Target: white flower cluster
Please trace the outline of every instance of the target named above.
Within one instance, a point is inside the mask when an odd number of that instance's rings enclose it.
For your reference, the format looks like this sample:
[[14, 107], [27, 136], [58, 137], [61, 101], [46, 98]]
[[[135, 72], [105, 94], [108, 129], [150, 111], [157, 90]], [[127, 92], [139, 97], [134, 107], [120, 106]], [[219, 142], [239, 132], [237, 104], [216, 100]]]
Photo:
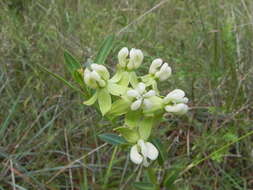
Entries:
[[[164, 97], [160, 95], [157, 86], [157, 82], [166, 81], [171, 76], [172, 72], [171, 68], [168, 63], [159, 58], [153, 60], [151, 64], [147, 75], [140, 77], [135, 73], [135, 69], [139, 68], [142, 63], [144, 56], [141, 50], [132, 48], [129, 52], [128, 48], [124, 47], [118, 52], [118, 59], [119, 63], [115, 74], [110, 80], [110, 75], [106, 67], [100, 64], [92, 64], [84, 70], [83, 74], [84, 82], [88, 87], [95, 89], [94, 93], [91, 98], [83, 103], [87, 105], [91, 105], [98, 102], [101, 113], [113, 118], [126, 114], [124, 126], [114, 129], [132, 145], [130, 152], [130, 158], [133, 163], [138, 164], [142, 164], [147, 167], [150, 163], [149, 160], [151, 161], [156, 160], [159, 154], [158, 150], [152, 143], [148, 142], [151, 132], [152, 127], [157, 124], [162, 116], [165, 112], [171, 113], [177, 115], [185, 114], [189, 109], [187, 105], [188, 100], [183, 90], [177, 89], [173, 90]], [[116, 96], [113, 98], [110, 96]]]

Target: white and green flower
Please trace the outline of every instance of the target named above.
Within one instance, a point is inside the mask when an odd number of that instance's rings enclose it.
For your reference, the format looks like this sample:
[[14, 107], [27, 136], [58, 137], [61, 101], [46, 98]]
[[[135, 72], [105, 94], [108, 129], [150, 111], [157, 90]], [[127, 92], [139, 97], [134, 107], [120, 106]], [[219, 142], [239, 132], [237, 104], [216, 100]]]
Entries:
[[86, 68], [83, 75], [85, 84], [91, 88], [95, 89], [97, 88], [101, 88], [106, 86], [106, 84], [110, 77], [110, 75], [107, 69], [102, 65], [96, 64], [92, 64], [91, 63], [90, 68]]
[[131, 105], [131, 110], [135, 111], [142, 107], [145, 109], [149, 109], [151, 108], [153, 104], [150, 98], [156, 95], [156, 92], [154, 90], [150, 90], [147, 92], [145, 88], [146, 88], [146, 85], [143, 83], [139, 83], [135, 89], [132, 89], [128, 91], [127, 92], [128, 97], [130, 97], [134, 99], [133, 103]]
[[174, 90], [168, 94], [167, 95], [163, 100], [165, 105], [165, 109], [167, 112], [176, 114], [180, 115], [184, 114], [188, 111], [189, 107], [185, 104], [188, 102], [188, 98], [186, 96], [185, 98], [185, 93], [184, 91], [179, 89], [176, 89]]
[[138, 140], [137, 144], [131, 147], [130, 154], [130, 158], [133, 163], [138, 164], [142, 164], [146, 167], [148, 167], [150, 163], [149, 164], [148, 159], [152, 160], [156, 160], [159, 154], [158, 150], [157, 149], [153, 144], [149, 142], [145, 142], [145, 141], [141, 139], [139, 140]]
[[159, 58], [154, 60], [153, 61], [149, 69], [149, 74], [150, 74], [155, 77], [154, 78], [159, 80], [160, 81], [164, 81], [168, 79], [171, 75], [172, 72], [171, 67], [169, 67], [168, 63], [163, 63], [162, 59]]
[[130, 70], [130, 71], [138, 68], [141, 64], [143, 60], [144, 56], [141, 50], [139, 49], [132, 48], [130, 51], [130, 53], [127, 47], [125, 47], [121, 49], [118, 54], [118, 58], [120, 67], [124, 69]]

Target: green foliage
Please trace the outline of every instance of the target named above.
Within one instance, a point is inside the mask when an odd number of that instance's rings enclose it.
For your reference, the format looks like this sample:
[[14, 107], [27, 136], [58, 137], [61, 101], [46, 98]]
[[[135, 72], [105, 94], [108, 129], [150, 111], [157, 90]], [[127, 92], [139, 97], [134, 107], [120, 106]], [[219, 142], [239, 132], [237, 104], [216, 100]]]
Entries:
[[98, 135], [100, 139], [110, 144], [115, 145], [119, 145], [124, 144], [126, 143], [125, 139], [115, 134], [105, 133], [106, 134], [102, 134]]

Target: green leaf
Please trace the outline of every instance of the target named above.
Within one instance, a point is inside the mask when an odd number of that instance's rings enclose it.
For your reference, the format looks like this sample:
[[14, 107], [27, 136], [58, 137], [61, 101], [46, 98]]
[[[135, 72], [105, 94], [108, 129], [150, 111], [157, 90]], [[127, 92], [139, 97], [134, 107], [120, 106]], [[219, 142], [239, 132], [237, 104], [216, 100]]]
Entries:
[[113, 47], [114, 42], [115, 38], [115, 36], [113, 35], [109, 35], [103, 42], [97, 55], [95, 59], [95, 63], [100, 64], [104, 64], [105, 61]]
[[154, 168], [149, 167], [148, 169], [147, 167], [147, 174], [150, 182], [152, 182], [152, 184], [158, 184], [157, 178], [156, 175]]
[[129, 109], [129, 107], [131, 103], [128, 99], [127, 99], [124, 98], [120, 99], [114, 102], [112, 105], [111, 109], [108, 113], [108, 115], [114, 117], [122, 115], [126, 113], [127, 113], [127, 112]]
[[117, 71], [115, 74], [109, 81], [114, 83], [118, 83], [121, 79], [122, 78], [122, 74], [123, 72], [121, 71]]
[[127, 143], [125, 139], [124, 138], [119, 136], [115, 134], [107, 133], [102, 134], [98, 135], [99, 138], [104, 141], [110, 144], [114, 145], [118, 145], [125, 144]]
[[95, 103], [97, 99], [98, 95], [97, 90], [92, 96], [92, 97], [82, 103], [89, 106]]
[[46, 68], [39, 64], [36, 64], [40, 69], [49, 74], [55, 78], [59, 80], [69, 87], [85, 96], [85, 94], [78, 88], [70, 83], [65, 79], [59, 75], [56, 74], [52, 72]]
[[103, 89], [99, 89], [98, 92], [98, 102], [102, 115], [105, 115], [111, 108], [111, 97], [107, 89], [105, 88], [101, 88]]
[[180, 173], [181, 169], [182, 168], [178, 167], [174, 168], [176, 167], [172, 168], [168, 171], [166, 172], [166, 176], [164, 181], [164, 185], [167, 189], [171, 189], [173, 190], [174, 188], [174, 183], [178, 177]]
[[127, 89], [126, 87], [110, 82], [108, 84], [108, 89], [109, 93], [115, 96], [119, 96], [125, 94], [125, 93]]
[[129, 128], [125, 127], [119, 127], [114, 130], [118, 132], [129, 142], [132, 143], [136, 143], [139, 138], [138, 132]]
[[138, 79], [136, 73], [134, 72], [130, 72], [129, 75], [129, 81], [133, 88], [135, 88], [136, 87], [138, 83]]
[[140, 121], [139, 126], [139, 133], [141, 138], [145, 140], [147, 140], [149, 137], [151, 133], [152, 128], [154, 120], [153, 117], [147, 117], [145, 118], [144, 118]]
[[140, 121], [142, 119], [141, 112], [141, 111], [137, 110], [139, 111], [129, 111], [126, 115], [125, 120], [125, 124], [128, 126], [133, 128], [138, 126]]
[[156, 189], [156, 185], [152, 184], [153, 183], [141, 182], [134, 182], [132, 186], [136, 188], [138, 190], [155, 190]]
[[167, 154], [163, 145], [160, 140], [161, 139], [156, 138], [154, 139], [153, 140], [152, 138], [151, 143], [155, 145], [154, 146], [158, 149], [159, 153], [158, 160], [159, 165], [163, 166], [161, 165], [163, 165], [165, 160], [167, 156]]
[[67, 67], [67, 68], [74, 77], [74, 72], [81, 68], [81, 64], [67, 51], [64, 51], [64, 57], [65, 63]]
[[123, 72], [121, 77], [121, 81], [120, 79], [119, 84], [123, 86], [128, 87], [128, 85], [130, 81], [130, 79], [129, 72]]

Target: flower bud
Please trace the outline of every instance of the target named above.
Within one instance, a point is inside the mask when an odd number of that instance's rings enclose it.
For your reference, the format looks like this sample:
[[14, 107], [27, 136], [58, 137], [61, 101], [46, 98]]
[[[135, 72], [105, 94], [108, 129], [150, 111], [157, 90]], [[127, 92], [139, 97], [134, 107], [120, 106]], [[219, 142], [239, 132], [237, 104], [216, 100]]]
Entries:
[[163, 63], [162, 59], [158, 58], [158, 59], [153, 60], [151, 65], [149, 69], [149, 73], [151, 74], [155, 74], [158, 70], [158, 69], [162, 64]]
[[[171, 75], [172, 72], [170, 67], [169, 67], [168, 63], [161, 64], [163, 63], [162, 59], [159, 58], [154, 60], [153, 61], [149, 69], [149, 73], [155, 77], [155, 79], [158, 79], [160, 81], [164, 81], [168, 79]], [[160, 67], [160, 71], [159, 69]]]
[[129, 58], [130, 56], [129, 61], [129, 62], [127, 66], [127, 67], [129, 70], [136, 69], [140, 66], [143, 60], [144, 56], [141, 50], [132, 48], [130, 51]]
[[155, 77], [159, 79], [159, 81], [164, 81], [168, 79], [171, 75], [172, 72], [170, 66], [169, 68], [168, 63], [164, 63], [161, 68], [160, 71], [159, 71], [155, 73]]
[[118, 54], [119, 65], [124, 68], [125, 67], [126, 67], [127, 62], [127, 58], [129, 54], [129, 51], [127, 47], [125, 47], [121, 49]]

